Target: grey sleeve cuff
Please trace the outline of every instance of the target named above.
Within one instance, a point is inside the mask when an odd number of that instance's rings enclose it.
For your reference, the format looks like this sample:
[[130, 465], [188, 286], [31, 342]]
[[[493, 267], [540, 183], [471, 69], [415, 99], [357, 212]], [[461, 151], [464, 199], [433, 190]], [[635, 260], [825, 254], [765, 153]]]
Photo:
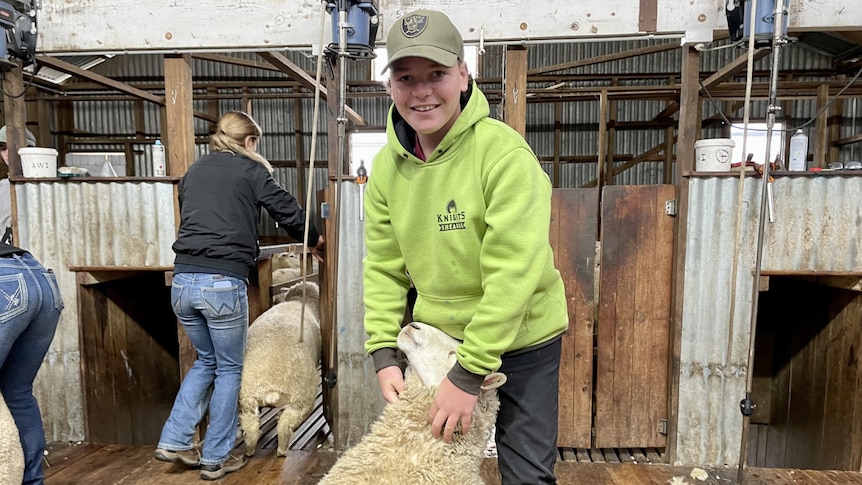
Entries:
[[460, 363], [456, 363], [448, 373], [447, 376], [454, 385], [463, 391], [473, 395], [478, 395], [480, 391], [481, 386], [484, 382], [485, 376], [478, 375], [468, 371], [461, 366]]
[[385, 347], [377, 350], [371, 353], [374, 364], [375, 372], [387, 367], [394, 366], [401, 366], [397, 354], [397, 348]]

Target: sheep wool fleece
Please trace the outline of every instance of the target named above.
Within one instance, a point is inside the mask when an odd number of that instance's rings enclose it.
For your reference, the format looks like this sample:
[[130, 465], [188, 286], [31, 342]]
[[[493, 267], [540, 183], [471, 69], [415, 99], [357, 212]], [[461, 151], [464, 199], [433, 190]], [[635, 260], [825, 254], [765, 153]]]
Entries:
[[413, 310], [414, 320], [427, 323], [464, 342], [458, 348], [458, 364], [471, 375], [485, 376], [501, 367], [501, 355], [546, 342], [566, 331], [568, 320], [563, 282], [555, 265], [549, 238], [552, 186], [529, 146], [516, 131], [491, 117], [487, 99], [474, 83], [467, 101], [453, 126], [424, 163], [412, 153], [414, 131], [403, 121], [394, 106], [390, 110], [386, 145], [375, 158], [366, 193], [366, 256], [364, 263], [365, 328], [369, 336], [365, 348], [369, 353], [388, 348], [394, 349], [405, 307], [404, 299], [412, 278], [418, 296]]
[[382, 414], [359, 443], [344, 453], [317, 485], [358, 485], [389, 484], [432, 485], [477, 485], [485, 483], [481, 476], [481, 461], [500, 406], [496, 390], [482, 392], [473, 415], [473, 419], [469, 432], [465, 435], [457, 431], [450, 445], [432, 436], [427, 419], [427, 415], [438, 388], [424, 386], [416, 375], [409, 375], [405, 382], [405, 389], [401, 394], [398, 401], [385, 407]]

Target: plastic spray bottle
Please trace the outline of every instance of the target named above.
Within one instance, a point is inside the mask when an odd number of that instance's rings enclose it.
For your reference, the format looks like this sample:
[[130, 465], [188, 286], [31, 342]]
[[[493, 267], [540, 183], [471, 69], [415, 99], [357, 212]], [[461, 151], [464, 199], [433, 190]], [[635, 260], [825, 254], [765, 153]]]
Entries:
[[165, 147], [158, 138], [152, 148], [153, 176], [158, 177], [166, 176], [165, 153]]

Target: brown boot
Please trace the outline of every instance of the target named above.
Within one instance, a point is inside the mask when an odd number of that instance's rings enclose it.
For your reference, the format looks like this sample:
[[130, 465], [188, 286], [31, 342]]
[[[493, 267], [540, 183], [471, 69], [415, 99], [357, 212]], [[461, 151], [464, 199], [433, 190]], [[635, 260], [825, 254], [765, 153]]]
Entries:
[[181, 463], [191, 467], [198, 467], [200, 464], [200, 453], [196, 447], [188, 450], [170, 450], [158, 448], [154, 451], [153, 455], [155, 459], [162, 461], [174, 463]]
[[227, 473], [234, 472], [243, 468], [247, 463], [247, 458], [243, 453], [235, 452], [231, 452], [225, 462], [217, 465], [201, 465], [201, 478], [204, 480], [217, 480], [221, 478]]

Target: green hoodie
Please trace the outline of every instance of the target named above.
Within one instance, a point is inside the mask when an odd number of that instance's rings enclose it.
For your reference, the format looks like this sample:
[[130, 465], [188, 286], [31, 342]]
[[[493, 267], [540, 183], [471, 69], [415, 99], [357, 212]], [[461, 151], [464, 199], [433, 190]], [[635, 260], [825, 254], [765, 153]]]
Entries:
[[[518, 133], [500, 121], [489, 118], [489, 103], [476, 85], [456, 122], [424, 163], [412, 153], [414, 134], [392, 105], [389, 116], [387, 145], [375, 156], [365, 196], [366, 254], [364, 261], [365, 328], [369, 336], [365, 346], [369, 353], [388, 348], [395, 349], [411, 278], [418, 295], [413, 311], [414, 320], [429, 324], [462, 341], [457, 356], [461, 368], [476, 376], [484, 376], [500, 368], [502, 354], [547, 342], [563, 333], [569, 325], [563, 282], [556, 268], [549, 240], [551, 209], [551, 184], [530, 147]], [[374, 354], [377, 370], [391, 363]]]

